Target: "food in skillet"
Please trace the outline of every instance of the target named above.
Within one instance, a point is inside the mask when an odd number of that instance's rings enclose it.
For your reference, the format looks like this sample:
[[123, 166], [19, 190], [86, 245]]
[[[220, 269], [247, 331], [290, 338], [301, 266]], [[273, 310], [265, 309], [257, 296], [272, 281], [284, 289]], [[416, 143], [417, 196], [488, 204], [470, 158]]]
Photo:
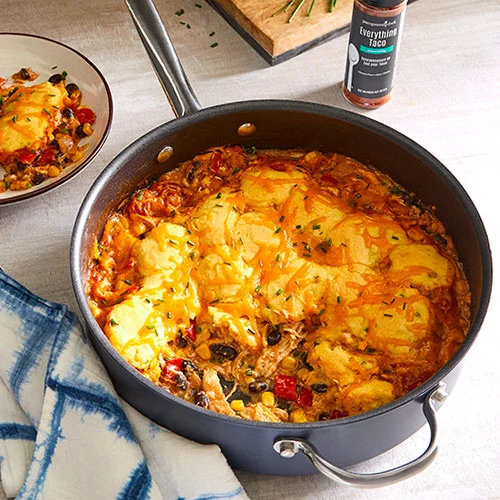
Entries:
[[430, 209], [424, 208], [416, 198], [380, 172], [343, 155], [316, 152], [258, 150], [232, 146], [207, 151], [134, 193], [110, 216], [90, 262], [87, 291], [93, 314], [118, 352], [143, 375], [179, 397], [210, 410], [247, 419], [280, 422], [301, 422], [332, 419], [358, 414], [389, 403], [423, 383], [451, 358], [465, 337], [469, 324], [470, 292], [450, 237]]
[[15, 191], [28, 189], [43, 182], [47, 179], [59, 176], [64, 168], [82, 158], [84, 146], [79, 145], [82, 138], [89, 136], [93, 133], [92, 125], [96, 119], [92, 109], [81, 105], [82, 94], [76, 83], [68, 83], [66, 72], [52, 75], [48, 81], [33, 85], [25, 84], [37, 79], [39, 75], [35, 73], [29, 68], [22, 68], [19, 72], [12, 76], [13, 83], [0, 78], [0, 166], [6, 171], [0, 184], [0, 193], [10, 189]]

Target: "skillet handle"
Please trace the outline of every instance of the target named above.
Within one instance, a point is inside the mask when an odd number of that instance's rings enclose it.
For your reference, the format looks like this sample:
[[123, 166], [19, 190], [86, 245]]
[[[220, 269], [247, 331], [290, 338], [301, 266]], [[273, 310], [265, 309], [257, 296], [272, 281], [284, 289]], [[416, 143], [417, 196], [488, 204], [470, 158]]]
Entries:
[[427, 467], [434, 459], [438, 451], [437, 440], [437, 425], [435, 403], [444, 401], [449, 394], [445, 391], [446, 385], [441, 381], [439, 386], [429, 393], [424, 400], [423, 411], [431, 431], [430, 443], [422, 455], [408, 463], [382, 472], [372, 473], [359, 473], [351, 472], [332, 465], [320, 456], [314, 447], [301, 438], [285, 438], [277, 440], [272, 448], [284, 458], [292, 458], [299, 451], [303, 452], [320, 472], [330, 479], [342, 484], [363, 488], [370, 488], [386, 486], [413, 476]]
[[152, 0], [125, 0], [136, 29], [147, 52], [157, 75], [176, 115], [183, 116], [197, 112], [201, 107], [193, 91], [168, 34], [156, 8]]

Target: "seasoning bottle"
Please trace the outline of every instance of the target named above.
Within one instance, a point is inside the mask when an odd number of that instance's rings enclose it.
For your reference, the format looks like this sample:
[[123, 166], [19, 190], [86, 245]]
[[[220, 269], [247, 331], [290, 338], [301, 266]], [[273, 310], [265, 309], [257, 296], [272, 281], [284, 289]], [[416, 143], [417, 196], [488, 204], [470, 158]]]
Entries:
[[342, 89], [344, 97], [351, 103], [364, 108], [378, 108], [390, 100], [393, 86], [398, 49], [402, 31], [407, 0], [354, 0], [354, 5], [348, 49], [345, 77]]

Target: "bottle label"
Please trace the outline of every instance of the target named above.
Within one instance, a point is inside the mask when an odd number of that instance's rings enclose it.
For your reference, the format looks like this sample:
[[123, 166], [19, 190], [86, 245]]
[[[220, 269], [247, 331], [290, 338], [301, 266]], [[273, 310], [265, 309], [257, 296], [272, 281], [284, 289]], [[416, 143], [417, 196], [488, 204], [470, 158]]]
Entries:
[[393, 85], [398, 47], [398, 42], [403, 26], [404, 12], [392, 17], [377, 17], [368, 15], [354, 6], [347, 58], [346, 71], [344, 83], [349, 91], [360, 97], [373, 99], [383, 97], [391, 91]]

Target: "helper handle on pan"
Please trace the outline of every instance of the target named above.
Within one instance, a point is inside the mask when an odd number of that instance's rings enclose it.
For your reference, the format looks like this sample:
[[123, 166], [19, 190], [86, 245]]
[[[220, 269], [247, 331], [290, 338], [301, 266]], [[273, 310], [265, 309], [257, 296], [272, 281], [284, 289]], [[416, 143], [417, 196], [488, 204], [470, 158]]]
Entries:
[[428, 394], [424, 400], [423, 411], [431, 430], [430, 442], [424, 453], [414, 460], [408, 463], [386, 471], [375, 473], [355, 473], [334, 466], [321, 457], [315, 449], [303, 439], [295, 438], [284, 438], [277, 440], [274, 444], [274, 450], [285, 458], [291, 458], [300, 451], [307, 455], [319, 472], [338, 483], [363, 488], [371, 488], [385, 486], [408, 478], [422, 471], [433, 461], [438, 451], [437, 440], [437, 425], [435, 403], [444, 401], [448, 395], [445, 389], [446, 385], [441, 381], [439, 386]]
[[164, 25], [152, 0], [124, 0], [127, 6], [139, 35], [152, 63], [156, 73], [169, 100], [176, 115], [183, 116], [194, 113], [200, 109], [200, 105], [192, 89]]

